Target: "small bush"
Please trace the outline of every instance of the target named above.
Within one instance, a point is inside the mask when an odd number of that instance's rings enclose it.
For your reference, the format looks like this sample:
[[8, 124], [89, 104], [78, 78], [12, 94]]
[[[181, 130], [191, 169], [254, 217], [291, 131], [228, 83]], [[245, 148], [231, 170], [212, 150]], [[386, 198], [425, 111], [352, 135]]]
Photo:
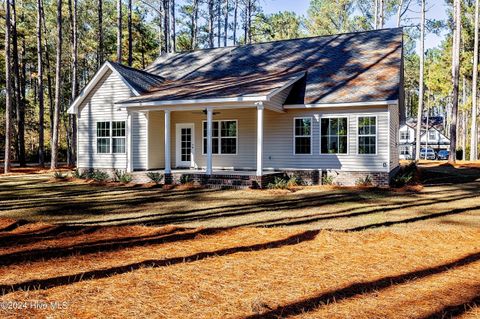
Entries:
[[291, 188], [296, 187], [301, 185], [302, 183], [301, 179], [295, 176], [292, 176], [288, 179], [287, 184], [287, 188]]
[[267, 186], [267, 188], [272, 189], [287, 189], [288, 187], [288, 181], [286, 178], [282, 177], [275, 177], [273, 182], [269, 183]]
[[185, 184], [193, 182], [193, 180], [192, 176], [188, 174], [185, 174], [180, 177], [180, 184]]
[[98, 182], [102, 182], [108, 180], [109, 178], [108, 172], [107, 174], [106, 172], [99, 170], [95, 170], [90, 173], [89, 174], [89, 178], [94, 180]]
[[358, 186], [372, 186], [372, 181], [369, 175], [368, 175], [363, 178], [358, 178], [355, 183]]
[[60, 171], [55, 171], [54, 174], [54, 178], [58, 180], [64, 180], [68, 178], [68, 174], [64, 174]]
[[131, 174], [126, 173], [125, 171], [119, 170], [115, 170], [114, 173], [114, 181], [120, 182], [123, 183], [127, 183], [131, 182], [133, 178]]
[[162, 181], [163, 177], [163, 174], [156, 172], [148, 172], [146, 175], [151, 181], [158, 185]]
[[72, 174], [73, 177], [79, 179], [85, 179], [86, 177], [86, 173], [84, 172], [80, 172], [80, 171], [78, 168], [74, 170]]
[[334, 180], [333, 176], [323, 175], [325, 176], [322, 176], [321, 180], [321, 184], [324, 185], [333, 185]]
[[392, 179], [391, 184], [393, 187], [402, 187], [406, 185], [414, 184], [416, 182], [417, 178], [417, 165], [415, 162], [411, 162], [411, 163], [405, 166], [401, 167], [399, 171], [397, 173]]

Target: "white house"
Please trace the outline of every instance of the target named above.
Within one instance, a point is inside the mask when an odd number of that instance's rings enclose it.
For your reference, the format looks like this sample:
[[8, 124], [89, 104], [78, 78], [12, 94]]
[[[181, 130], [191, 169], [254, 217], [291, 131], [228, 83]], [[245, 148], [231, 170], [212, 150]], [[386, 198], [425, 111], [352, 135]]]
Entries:
[[165, 174], [168, 180], [187, 174], [203, 183], [239, 186], [254, 185], [262, 186], [279, 173], [296, 174], [309, 183], [318, 183], [322, 176], [331, 175], [336, 183], [350, 185], [368, 175], [376, 184], [385, 185], [399, 165], [398, 144], [399, 114], [403, 114], [403, 79], [402, 28], [371, 31], [202, 50], [186, 53], [164, 54], [144, 70], [133, 69], [116, 63], [106, 62], [69, 108], [69, 113], [76, 114], [78, 123], [78, 169], [124, 170], [134, 173], [135, 177], [144, 176], [146, 171], [157, 170]]
[[[415, 152], [416, 130], [412, 125], [408, 124], [401, 124], [399, 131], [399, 159], [410, 160], [415, 158]], [[423, 148], [427, 147], [432, 149], [437, 152], [443, 149], [448, 149], [450, 144], [450, 140], [441, 132], [435, 127], [431, 126], [428, 130], [428, 135], [426, 129], [422, 129], [420, 140], [421, 146]]]

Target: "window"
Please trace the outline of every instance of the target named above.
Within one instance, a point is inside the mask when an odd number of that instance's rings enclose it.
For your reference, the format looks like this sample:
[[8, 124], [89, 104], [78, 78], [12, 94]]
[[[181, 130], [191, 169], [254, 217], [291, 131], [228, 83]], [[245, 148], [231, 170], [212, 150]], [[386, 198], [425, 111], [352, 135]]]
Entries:
[[430, 141], [431, 140], [435, 140], [436, 138], [436, 132], [434, 130], [430, 130], [429, 133], [428, 137]]
[[370, 117], [358, 117], [358, 154], [376, 154], [376, 117], [372, 116]]
[[408, 130], [406, 131], [402, 131], [400, 137], [400, 139], [405, 140], [409, 140], [410, 136], [409, 137], [409, 132]]
[[410, 155], [409, 147], [407, 146], [401, 146], [400, 149], [400, 155]]
[[312, 119], [309, 117], [305, 118], [294, 118], [294, 148], [295, 154], [311, 154], [311, 147], [312, 125]]
[[97, 122], [97, 153], [110, 153], [110, 122]]
[[126, 133], [125, 121], [115, 121], [111, 122], [97, 122], [97, 153], [105, 154], [112, 153], [125, 153], [126, 143], [125, 139]]
[[[223, 121], [212, 121], [212, 154], [237, 154], [237, 120], [225, 120]], [[207, 153], [207, 123], [205, 120], [203, 123], [203, 154], [206, 155]]]
[[125, 121], [116, 121], [112, 122], [112, 153], [125, 153], [125, 138], [126, 134], [125, 125]]
[[348, 130], [348, 122], [346, 117], [344, 118], [321, 118], [321, 154], [347, 154], [348, 144], [347, 138]]

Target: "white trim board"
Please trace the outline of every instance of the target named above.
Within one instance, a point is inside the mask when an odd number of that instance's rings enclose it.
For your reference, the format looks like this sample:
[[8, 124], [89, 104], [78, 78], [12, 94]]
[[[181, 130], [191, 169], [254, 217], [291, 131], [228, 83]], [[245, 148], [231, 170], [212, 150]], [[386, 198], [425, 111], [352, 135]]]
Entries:
[[388, 100], [387, 101], [383, 101], [361, 102], [357, 102], [335, 103], [329, 103], [307, 104], [299, 104], [283, 105], [284, 109], [291, 109], [320, 108], [343, 107], [350, 107], [373, 106], [383, 106], [394, 105], [398, 104], [398, 100]]

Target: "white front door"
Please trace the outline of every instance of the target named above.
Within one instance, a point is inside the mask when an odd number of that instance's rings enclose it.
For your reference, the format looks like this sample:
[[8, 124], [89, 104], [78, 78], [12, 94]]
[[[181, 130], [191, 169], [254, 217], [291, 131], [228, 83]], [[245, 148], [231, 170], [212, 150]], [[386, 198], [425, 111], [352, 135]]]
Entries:
[[182, 167], [189, 168], [194, 167], [194, 152], [195, 148], [194, 127], [194, 123], [180, 123], [176, 125], [176, 167]]

